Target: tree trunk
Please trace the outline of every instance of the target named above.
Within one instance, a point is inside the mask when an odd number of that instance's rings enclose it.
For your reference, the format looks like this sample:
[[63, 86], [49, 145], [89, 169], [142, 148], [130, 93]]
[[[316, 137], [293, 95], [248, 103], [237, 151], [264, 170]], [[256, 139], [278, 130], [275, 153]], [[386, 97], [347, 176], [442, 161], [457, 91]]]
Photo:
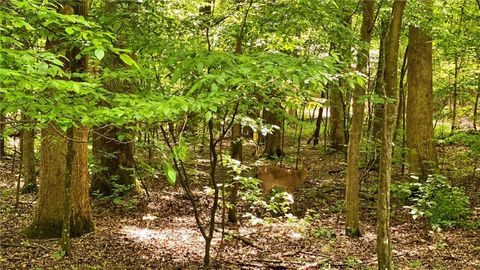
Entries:
[[392, 150], [392, 143], [398, 105], [398, 89], [397, 76], [398, 62], [399, 40], [403, 14], [406, 1], [402, 0], [394, 0], [390, 24], [386, 42], [385, 59], [385, 73], [384, 77], [385, 89], [384, 97], [394, 102], [385, 102], [384, 109], [384, 115], [379, 172], [379, 183], [377, 205], [377, 247], [378, 269], [393, 269], [392, 262], [390, 226], [390, 188], [391, 172]]
[[273, 111], [265, 109], [263, 115], [265, 120], [267, 124], [274, 125], [278, 127], [273, 129], [272, 133], [267, 134], [265, 138], [265, 147], [264, 154], [269, 158], [279, 157], [283, 156], [283, 150], [281, 147], [281, 132], [282, 122], [277, 115]]
[[4, 113], [2, 112], [0, 112], [0, 158], [1, 158], [6, 155], [5, 148], [5, 141], [3, 132], [4, 132], [6, 128], [6, 123], [5, 125], [6, 118]]
[[[395, 143], [398, 133], [398, 129], [402, 126], [402, 122], [404, 118], [405, 114], [406, 94], [404, 81], [407, 69], [407, 61], [408, 49], [409, 51], [408, 44], [405, 50], [401, 68], [400, 70], [399, 87], [399, 94], [398, 111], [396, 120], [395, 129], [393, 140]], [[405, 130], [403, 130], [403, 133], [405, 133]], [[402, 148], [402, 153], [404, 152]]]
[[[65, 132], [62, 132], [56, 124], [52, 123], [42, 130], [40, 152], [41, 156], [40, 163], [40, 185], [36, 212], [33, 222], [25, 231], [26, 236], [33, 238], [57, 238], [62, 236], [65, 202], [68, 185], [65, 181], [70, 173], [70, 167], [67, 172], [67, 157], [72, 154], [68, 150]], [[70, 233], [66, 236], [79, 236], [94, 230], [88, 192], [89, 187], [88, 160], [88, 136], [89, 130], [85, 128], [76, 128], [72, 131], [74, 143], [70, 148], [74, 153], [71, 162], [71, 193]], [[71, 72], [85, 72], [87, 67], [87, 60], [85, 56], [77, 60], [79, 48], [74, 48], [67, 50], [66, 57], [69, 61], [64, 63], [64, 69]], [[87, 16], [88, 0], [79, 1], [73, 8], [66, 4], [62, 6], [61, 13], [66, 15], [77, 14]], [[54, 49], [54, 41], [47, 40], [47, 49]]]
[[[385, 44], [388, 31], [388, 20], [381, 20], [381, 32], [379, 36], [380, 42], [379, 55], [376, 78], [375, 81], [374, 93], [379, 97], [383, 97], [384, 93], [384, 83], [385, 61]], [[383, 126], [384, 104], [374, 104], [374, 112], [372, 134], [373, 138], [380, 138]]]
[[[347, 162], [346, 189], [346, 234], [358, 238], [361, 234], [359, 226], [359, 190], [360, 182], [359, 175], [360, 151], [360, 147], [364, 117], [365, 103], [359, 100], [365, 92], [365, 87], [357, 84], [353, 93], [352, 116], [349, 139], [348, 145]], [[365, 43], [365, 47], [360, 50], [357, 57], [357, 68], [359, 72], [366, 73], [366, 69], [369, 57], [369, 50], [368, 46], [370, 42], [373, 28], [373, 18], [374, 0], [363, 0], [363, 19], [361, 29], [361, 40]]]
[[[33, 192], [37, 190], [36, 176], [35, 157], [34, 141], [35, 139], [35, 131], [34, 127], [31, 127], [26, 124], [28, 126], [22, 130], [21, 135], [21, 154], [22, 170], [22, 174], [24, 185], [22, 188], [22, 193], [29, 193]], [[31, 119], [22, 114], [22, 119], [27, 121]]]
[[[314, 132], [313, 137], [313, 144], [314, 146], [318, 145], [319, 142], [321, 125], [323, 117], [323, 113], [324, 109], [323, 104], [321, 104], [319, 109], [317, 118]], [[325, 93], [326, 92], [322, 91], [321, 96], [322, 99], [326, 98], [325, 97]]]
[[105, 195], [109, 195], [113, 193], [115, 185], [131, 186], [131, 190], [135, 190], [137, 188], [135, 178], [133, 177], [134, 163], [134, 145], [133, 141], [125, 141], [127, 142], [118, 141], [118, 134], [124, 131], [122, 128], [114, 127], [102, 127], [94, 129], [92, 146], [94, 158], [99, 170], [92, 175], [91, 191], [98, 191]]
[[473, 125], [475, 130], [477, 130], [477, 125], [478, 109], [478, 103], [480, 95], [480, 73], [478, 74], [477, 75], [477, 91], [475, 101], [474, 110]]
[[[234, 124], [232, 127], [232, 131], [231, 154], [231, 158], [237, 160], [241, 162], [243, 161], [242, 149], [241, 132], [241, 124]], [[232, 180], [231, 187], [229, 195], [229, 200], [230, 206], [227, 217], [228, 221], [232, 223], [237, 223], [237, 209], [238, 193], [239, 185], [238, 181]]]
[[[96, 164], [99, 170], [92, 174], [91, 191], [97, 191], [105, 195], [112, 195], [115, 185], [122, 185], [131, 188], [126, 190], [137, 192], [139, 187], [136, 180], [133, 175], [134, 171], [134, 145], [133, 136], [131, 132], [122, 127], [116, 126], [109, 126], [105, 127], [98, 127], [93, 129], [93, 139], [92, 150]], [[104, 88], [112, 92], [123, 93], [130, 93], [134, 85], [127, 80], [117, 79], [113, 79], [104, 82]], [[105, 66], [113, 71], [123, 68], [126, 66], [117, 54], [111, 53], [107, 53], [103, 62]], [[122, 1], [110, 1], [106, 4], [108, 7], [108, 12], [111, 12], [113, 17], [120, 7]], [[126, 33], [122, 32], [117, 34], [118, 38], [114, 46], [118, 48], [122, 48]], [[126, 139], [125, 141], [118, 141], [118, 134], [123, 134]], [[130, 12], [135, 14], [135, 9]]]
[[[40, 161], [40, 180], [37, 207], [34, 219], [31, 225], [27, 228], [25, 232], [28, 237], [35, 238], [57, 238], [61, 236], [63, 221], [64, 182], [66, 178], [66, 163], [67, 147], [64, 133], [56, 126], [52, 124], [42, 131], [42, 139], [40, 149], [41, 158]], [[84, 128], [75, 128], [74, 144], [75, 154], [73, 161], [72, 172], [72, 180], [71, 227], [70, 231], [72, 236], [79, 236], [94, 230], [90, 206], [88, 191], [88, 163], [87, 165], [88, 153], [87, 143], [88, 137], [88, 129]]]
[[338, 151], [342, 151], [345, 144], [345, 136], [344, 117], [342, 97], [342, 93], [338, 87], [332, 87], [330, 94], [330, 120], [331, 118], [330, 125], [330, 143], [332, 148]]
[[[425, 30], [419, 27], [411, 26], [409, 30], [408, 72], [407, 76], [408, 84], [408, 95], [406, 117], [406, 136], [407, 140], [406, 145], [408, 149], [408, 159], [411, 167], [411, 171], [419, 174], [421, 178], [425, 180], [431, 172], [437, 168], [437, 157], [434, 137], [433, 120], [433, 104], [432, 63], [432, 40]], [[432, 17], [432, 0], [425, 3], [428, 10], [428, 16]]]
[[455, 58], [454, 63], [455, 61], [454, 74], [454, 83], [453, 87], [452, 114], [451, 133], [453, 133], [456, 128], [456, 120], [457, 108], [458, 88], [458, 80], [459, 66], [458, 61], [459, 63], [459, 58], [457, 54], [455, 54]]

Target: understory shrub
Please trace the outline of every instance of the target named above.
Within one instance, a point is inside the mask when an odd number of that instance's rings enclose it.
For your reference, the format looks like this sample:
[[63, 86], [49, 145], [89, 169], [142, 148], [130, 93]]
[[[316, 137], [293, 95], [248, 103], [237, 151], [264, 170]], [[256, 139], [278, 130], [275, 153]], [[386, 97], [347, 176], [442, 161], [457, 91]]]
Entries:
[[[469, 199], [462, 188], [452, 186], [444, 175], [430, 175], [425, 182], [411, 182], [392, 185], [392, 194], [405, 208], [409, 209], [414, 219], [421, 217], [425, 217], [432, 229], [439, 230], [445, 228], [464, 225], [468, 225], [467, 220], [471, 213]], [[419, 180], [415, 176], [414, 179]]]

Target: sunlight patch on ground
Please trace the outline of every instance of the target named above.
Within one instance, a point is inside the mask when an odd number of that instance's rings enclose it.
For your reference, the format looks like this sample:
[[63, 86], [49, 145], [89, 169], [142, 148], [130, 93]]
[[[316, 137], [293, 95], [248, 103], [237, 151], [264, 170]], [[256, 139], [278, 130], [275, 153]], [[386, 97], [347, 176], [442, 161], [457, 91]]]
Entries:
[[199, 236], [198, 232], [191, 229], [185, 228], [167, 228], [159, 230], [155, 229], [142, 228], [134, 226], [126, 226], [120, 230], [129, 237], [129, 238], [143, 242], [161, 242], [168, 247], [173, 248], [187, 244], [191, 244], [195, 242], [201, 243], [204, 240]]

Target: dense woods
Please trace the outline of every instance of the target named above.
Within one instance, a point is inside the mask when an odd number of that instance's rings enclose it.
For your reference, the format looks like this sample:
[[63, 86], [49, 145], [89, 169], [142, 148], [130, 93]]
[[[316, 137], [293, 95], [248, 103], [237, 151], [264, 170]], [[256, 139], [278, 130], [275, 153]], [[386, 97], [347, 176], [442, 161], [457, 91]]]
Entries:
[[480, 132], [478, 128], [480, 89], [480, 0], [104, 0], [0, 0], [0, 269], [480, 269]]

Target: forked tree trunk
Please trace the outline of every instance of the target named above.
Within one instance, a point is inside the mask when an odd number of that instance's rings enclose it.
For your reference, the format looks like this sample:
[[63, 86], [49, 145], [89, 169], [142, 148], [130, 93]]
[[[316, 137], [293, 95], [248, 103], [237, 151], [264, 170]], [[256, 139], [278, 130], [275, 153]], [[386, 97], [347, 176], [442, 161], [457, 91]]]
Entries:
[[406, 2], [405, 0], [394, 0], [390, 24], [386, 42], [385, 59], [385, 73], [384, 77], [385, 89], [384, 97], [394, 102], [385, 102], [384, 109], [384, 118], [380, 156], [378, 197], [377, 202], [377, 247], [378, 269], [393, 269], [392, 262], [390, 224], [390, 187], [391, 173], [392, 151], [392, 143], [395, 126], [398, 103], [398, 81], [397, 77], [398, 61], [399, 41], [403, 12]]
[[[63, 207], [65, 191], [66, 165], [67, 146], [64, 133], [57, 127], [52, 124], [50, 126], [42, 130], [42, 138], [40, 150], [41, 157], [40, 162], [40, 177], [38, 201], [34, 219], [32, 223], [25, 231], [28, 237], [35, 238], [57, 238], [61, 236], [63, 221]], [[94, 225], [92, 220], [89, 197], [88, 188], [89, 181], [88, 176], [88, 150], [87, 146], [88, 136], [88, 129], [84, 128], [77, 128], [75, 131], [74, 142], [75, 155], [73, 161], [72, 172], [71, 227], [70, 231], [72, 236], [79, 236], [94, 230]]]
[[[360, 147], [364, 117], [365, 104], [364, 101], [360, 101], [365, 92], [365, 86], [356, 84], [353, 94], [352, 113], [353, 113], [351, 123], [348, 146], [347, 161], [346, 190], [346, 234], [358, 238], [361, 234], [359, 226], [359, 197], [360, 181], [359, 177]], [[367, 47], [370, 42], [374, 23], [373, 18], [374, 0], [363, 0], [363, 19], [361, 29], [361, 39]], [[366, 69], [369, 57], [369, 48], [365, 47], [358, 52], [357, 66], [358, 72], [366, 73]]]
[[[433, 120], [433, 114], [432, 53], [432, 40], [429, 34], [426, 33], [426, 30], [419, 27], [411, 26], [409, 31], [408, 70], [407, 78], [408, 82], [408, 96], [406, 116], [406, 143], [408, 150], [408, 159], [411, 167], [411, 171], [419, 174], [421, 178], [425, 180], [430, 173], [437, 168], [437, 157], [434, 137]], [[425, 1], [427, 10], [427, 16], [432, 16], [432, 5], [434, 4], [430, 1]]]
[[[21, 131], [21, 151], [22, 173], [22, 177], [24, 182], [24, 186], [22, 188], [22, 193], [28, 193], [33, 192], [37, 190], [36, 176], [35, 157], [34, 141], [35, 139], [35, 131], [34, 127], [28, 126]], [[28, 121], [30, 119], [23, 114], [22, 118], [24, 121]]]

